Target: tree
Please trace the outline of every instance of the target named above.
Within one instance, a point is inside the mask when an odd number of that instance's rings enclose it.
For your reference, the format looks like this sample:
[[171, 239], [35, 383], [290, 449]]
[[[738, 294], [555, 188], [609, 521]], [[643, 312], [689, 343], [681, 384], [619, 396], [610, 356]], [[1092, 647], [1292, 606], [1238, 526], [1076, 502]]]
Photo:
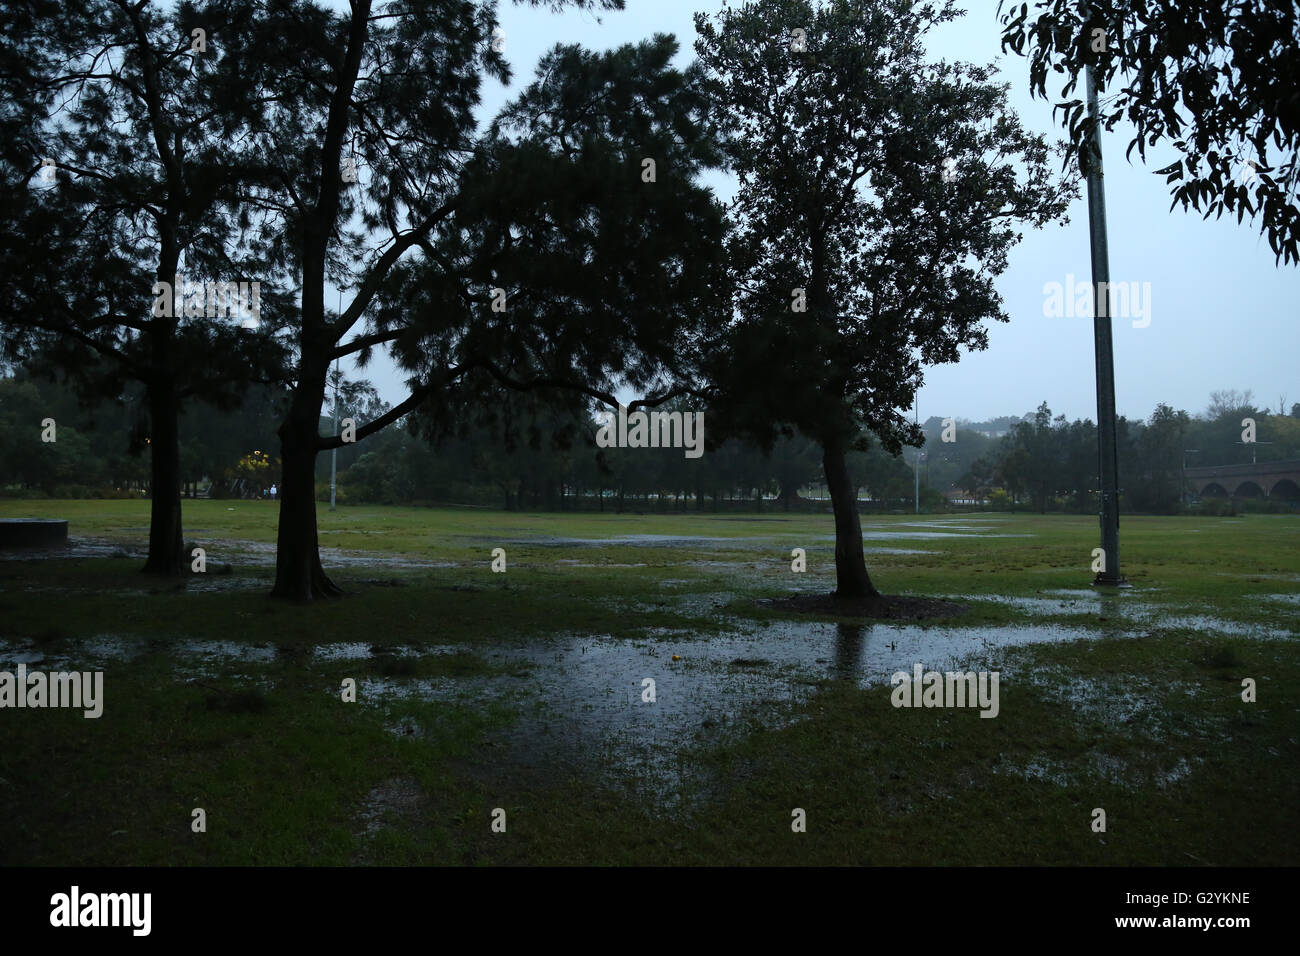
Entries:
[[1211, 391], [1210, 401], [1205, 414], [1207, 419], [1213, 420], [1240, 415], [1257, 415], [1253, 402], [1253, 392], [1249, 389], [1242, 391], [1233, 389]]
[[[283, 186], [267, 193], [265, 202], [284, 208], [286, 227], [276, 253], [302, 277], [296, 385], [280, 432], [284, 473], [274, 595], [304, 601], [338, 594], [319, 560], [312, 478], [317, 453], [342, 443], [317, 434], [329, 363], [385, 345], [411, 373], [411, 396], [355, 432], [360, 441], [477, 372], [476, 386], [487, 380], [517, 388], [552, 386], [586, 390], [613, 404], [605, 385], [612, 374], [643, 381], [672, 350], [673, 334], [701, 321], [696, 309], [712, 257], [704, 247], [721, 231], [710, 195], [692, 182], [709, 146], [698, 128], [706, 105], [687, 77], [669, 66], [675, 47], [670, 37], [596, 56], [566, 47], [546, 59], [537, 82], [480, 138], [473, 113], [483, 75], [508, 80], [508, 69], [493, 37], [496, 5], [462, 0], [357, 0], [341, 15], [298, 0], [283, 4], [261, 54], [273, 65], [273, 87], [282, 103], [294, 103], [258, 134]], [[327, 280], [350, 291], [351, 299], [336, 316], [325, 307]], [[658, 160], [658, 180], [642, 179], [642, 157]], [[621, 2], [604, 0], [580, 6], [621, 7]]]
[[994, 283], [1023, 224], [1041, 225], [1063, 216], [1074, 189], [1050, 179], [1047, 143], [1025, 132], [1006, 104], [1006, 87], [992, 83], [993, 68], [925, 61], [923, 43], [929, 28], [958, 16], [951, 3], [915, 4], [907, 0], [854, 0], [825, 4], [802, 0], [762, 0], [710, 17], [697, 13], [697, 52], [711, 75], [739, 185], [731, 216], [736, 228], [728, 252], [737, 317], [712, 373], [730, 407], [725, 416], [732, 426], [759, 435], [785, 422], [819, 443], [835, 519], [837, 595], [848, 599], [878, 596], [865, 567], [856, 497], [845, 458], [865, 428], [893, 455], [922, 436], [904, 417], [921, 382], [923, 365], [958, 361], [960, 348], [986, 348], [985, 319], [1006, 320]]
[[269, 452], [275, 448], [275, 424], [281, 415], [287, 392], [282, 385], [255, 385], [249, 389], [237, 407], [223, 408], [207, 404], [197, 404], [186, 408], [181, 418], [183, 476], [193, 494], [202, 478], [209, 479], [209, 493], [214, 497], [222, 497], [236, 492], [237, 469], [241, 458], [256, 451]]
[[1292, 1], [1236, 0], [1222, 4], [1197, 0], [1034, 0], [1007, 6], [999, 0], [1003, 46], [1029, 58], [1031, 90], [1046, 100], [1049, 71], [1067, 75], [1054, 111], [1069, 130], [1069, 156], [1086, 163], [1090, 124], [1082, 98], [1071, 98], [1084, 65], [1094, 65], [1100, 87], [1107, 92], [1098, 121], [1109, 131], [1122, 119], [1135, 129], [1126, 156], [1136, 148], [1144, 161], [1147, 147], [1168, 141], [1183, 157], [1154, 173], [1167, 176], [1174, 202], [1220, 216], [1226, 211], [1261, 219], [1261, 229], [1280, 262], [1300, 262], [1300, 207], [1297, 202], [1300, 95], [1293, 80], [1300, 72], [1300, 8]]
[[[13, 483], [28, 489], [39, 489], [47, 495], [54, 495], [61, 486], [94, 484], [102, 478], [105, 463], [93, 454], [88, 436], [73, 427], [71, 418], [63, 413], [66, 409], [54, 408], [35, 382], [16, 378], [0, 379], [0, 486]], [[55, 424], [53, 432], [47, 436], [42, 423], [51, 418]]]
[[820, 451], [815, 443], [801, 436], [784, 437], [776, 443], [769, 460], [769, 468], [779, 490], [778, 495], [784, 510], [788, 512], [792, 501], [798, 500], [798, 490], [816, 479], [821, 471]]
[[957, 481], [958, 488], [966, 492], [978, 501], [983, 500], [993, 488], [994, 482], [994, 468], [986, 457], [981, 456], [974, 459], [968, 468]]
[[1176, 411], [1166, 403], [1159, 403], [1145, 426], [1136, 437], [1136, 449], [1139, 459], [1134, 473], [1135, 487], [1130, 496], [1136, 509], [1156, 513], [1172, 513], [1176, 511], [1182, 496], [1182, 466], [1190, 419], [1185, 411]]
[[1046, 513], [1048, 500], [1053, 497], [1061, 469], [1060, 449], [1055, 441], [1051, 412], [1045, 401], [1038, 407], [1031, 422], [1022, 422], [1015, 427], [1010, 438], [1025, 451], [1027, 484], [1040, 513]]
[[1090, 419], [1076, 420], [1061, 430], [1059, 437], [1063, 444], [1061, 489], [1074, 495], [1079, 514], [1085, 513], [1098, 481], [1098, 441], [1096, 425]]
[[[142, 423], [151, 458], [151, 518], [147, 572], [171, 576], [188, 570], [181, 529], [180, 415], [186, 401], [197, 399], [230, 406], [248, 382], [277, 378], [285, 353], [273, 336], [277, 317], [291, 302], [270, 285], [240, 303], [261, 316], [256, 329], [244, 329], [241, 314], [230, 315], [227, 283], [248, 278], [252, 224], [247, 214], [237, 222], [229, 213], [241, 184], [256, 177], [239, 133], [265, 107], [252, 93], [249, 64], [238, 38], [259, 32], [252, 2], [182, 3], [163, 13], [147, 1], [90, 0], [73, 8], [57, 4], [22, 5], [0, 44], [0, 95], [7, 104], [0, 129], [0, 298], [8, 307], [0, 322], [6, 356], [70, 379], [87, 402], [118, 398], [129, 380], [144, 384], [148, 419]], [[180, 272], [206, 285], [197, 298], [173, 286]], [[190, 34], [194, 22], [207, 29], [203, 43]]]

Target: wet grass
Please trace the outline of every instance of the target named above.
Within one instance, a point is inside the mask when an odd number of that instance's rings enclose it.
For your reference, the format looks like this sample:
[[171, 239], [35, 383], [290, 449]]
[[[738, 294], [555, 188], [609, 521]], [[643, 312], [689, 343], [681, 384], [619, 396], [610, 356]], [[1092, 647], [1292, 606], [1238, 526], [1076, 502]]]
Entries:
[[[865, 531], [916, 533], [973, 525], [1013, 537], [869, 538], [866, 543], [934, 554], [868, 554], [874, 580], [884, 592], [966, 600], [968, 613], [927, 627], [960, 628], [1047, 624], [1079, 628], [1088, 641], [980, 649], [962, 666], [1005, 670], [998, 719], [980, 719], [976, 710], [894, 709], [888, 688], [780, 666], [764, 653], [733, 653], [715, 666], [689, 651], [690, 643], [805, 619], [756, 604], [758, 598], [834, 586], [829, 516], [527, 515], [464, 509], [343, 508], [320, 512], [323, 546], [374, 553], [331, 572], [349, 593], [339, 601], [296, 607], [267, 599], [276, 508], [272, 502], [186, 502], [187, 534], [234, 573], [167, 583], [142, 577], [139, 560], [110, 554], [142, 547], [148, 502], [0, 502], [0, 516], [68, 517], [72, 536], [103, 540], [104, 558], [0, 561], [0, 667], [21, 652], [33, 668], [105, 670], [105, 711], [97, 721], [70, 710], [0, 710], [0, 862], [23, 864], [679, 863], [1293, 865], [1300, 861], [1300, 703], [1296, 605], [1282, 598], [1300, 592], [1300, 520], [1289, 516], [1190, 519], [1125, 517], [1121, 531], [1129, 593], [1102, 596], [1088, 591], [1096, 518], [980, 515], [864, 518]], [[710, 715], [672, 737], [635, 721], [609, 737], [580, 741], [582, 762], [552, 760], [542, 718], [578, 726], [562, 668], [539, 669], [555, 640], [624, 643], [685, 674], [713, 666], [729, 699], [724, 717]], [[631, 535], [724, 539], [680, 544], [556, 545], [550, 538], [619, 539]], [[809, 691], [764, 701], [743, 695], [785, 683]], [[628, 760], [652, 740], [669, 762]], [[492, 547], [507, 548], [508, 573], [490, 572]], [[808, 573], [790, 572], [792, 547], [807, 549]], [[191, 654], [193, 643], [226, 642], [211, 657]], [[507, 833], [490, 831], [492, 809], [506, 810]], [[207, 833], [191, 831], [193, 808], [207, 811]], [[793, 809], [806, 810], [807, 833], [791, 832]], [[1093, 808], [1107, 810], [1107, 832], [1092, 831]], [[1242, 679], [1256, 681], [1258, 701], [1242, 702]], [[360, 688], [355, 705], [340, 698], [347, 677]], [[672, 681], [663, 682], [658, 707], [673, 708]], [[327, 658], [316, 649], [348, 645], [357, 653]], [[639, 682], [629, 682], [628, 708], [641, 705]]]

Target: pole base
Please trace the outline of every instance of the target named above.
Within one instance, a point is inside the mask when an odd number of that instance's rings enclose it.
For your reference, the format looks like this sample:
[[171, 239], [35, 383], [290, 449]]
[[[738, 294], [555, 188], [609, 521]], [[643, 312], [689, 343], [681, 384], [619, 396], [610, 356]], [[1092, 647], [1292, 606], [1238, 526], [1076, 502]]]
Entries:
[[1094, 587], [1102, 586], [1124, 588], [1131, 588], [1132, 586], [1123, 575], [1108, 575], [1104, 573], [1099, 573], [1090, 584]]

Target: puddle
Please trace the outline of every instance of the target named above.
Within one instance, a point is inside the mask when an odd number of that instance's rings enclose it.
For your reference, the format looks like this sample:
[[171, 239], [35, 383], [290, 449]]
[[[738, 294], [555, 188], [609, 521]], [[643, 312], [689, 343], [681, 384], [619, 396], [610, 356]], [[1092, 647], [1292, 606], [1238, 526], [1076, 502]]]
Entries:
[[378, 647], [370, 642], [343, 642], [317, 645], [310, 650], [313, 659], [323, 661], [356, 660], [369, 660], [382, 656], [403, 657], [415, 657], [439, 655], [470, 654], [476, 653], [475, 649], [468, 645], [442, 645], [413, 647], [405, 645], [395, 645]]
[[1156, 753], [1141, 753], [1133, 761], [1109, 754], [1093, 752], [1087, 755], [1080, 765], [1072, 766], [1059, 759], [1042, 755], [1021, 764], [1008, 761], [1000, 762], [993, 767], [995, 773], [1016, 775], [1029, 779], [1037, 779], [1062, 787], [1074, 787], [1101, 780], [1133, 791], [1148, 788], [1164, 789], [1190, 776], [1196, 766], [1204, 762], [1199, 757], [1191, 761], [1181, 756], [1175, 764], [1167, 769], [1161, 767]]
[[[726, 560], [686, 560], [675, 562], [673, 566], [728, 572], [789, 570], [791, 557], [786, 543], [773, 546], [771, 556], [762, 561]], [[934, 550], [864, 546], [864, 553], [868, 555], [928, 555], [942, 553]], [[833, 569], [833, 548], [805, 547], [806, 558], [820, 558], [828, 569]], [[599, 565], [610, 568], [616, 565]]]
[[[320, 547], [319, 551], [322, 563], [327, 569], [336, 568], [367, 567], [393, 569], [453, 568], [461, 566], [459, 562], [431, 561], [379, 552]], [[272, 542], [259, 542], [235, 539], [208, 539], [197, 543], [205, 548], [208, 562], [231, 563], [237, 566], [275, 567], [276, 545]]]
[[[987, 595], [960, 595], [957, 600], [992, 602], [1007, 605], [1035, 614], [1074, 615], [1107, 619], [1100, 623], [1143, 628], [1180, 628], [1221, 633], [1228, 636], [1267, 639], [1286, 638], [1296, 636], [1295, 628], [1276, 627], [1268, 625], [1233, 621], [1206, 614], [1171, 614], [1167, 608], [1138, 599], [1130, 592], [1100, 594], [1091, 590], [1053, 589], [1042, 593], [1059, 595], [1066, 599]], [[1277, 595], [1271, 596], [1291, 602], [1297, 596]]]
[[227, 641], [202, 640], [204, 641], [184, 640], [165, 645], [173, 656], [189, 657], [204, 660], [219, 659], [250, 663], [269, 663], [277, 657], [277, 649], [272, 646], [260, 646]]
[[315, 646], [312, 650], [313, 659], [325, 661], [350, 660], [369, 660], [373, 655], [371, 649], [372, 645], [367, 642], [350, 642]]
[[[654, 803], [675, 804], [688, 780], [697, 791], [702, 783], [680, 754], [689, 744], [719, 742], [734, 735], [786, 726], [792, 718], [790, 705], [805, 700], [827, 677], [853, 680], [858, 686], [887, 685], [892, 674], [920, 662], [928, 669], [955, 669], [973, 655], [1001, 664], [1000, 650], [1036, 643], [1070, 641], [1096, 636], [1094, 631], [1069, 627], [936, 628], [913, 625], [837, 625], [818, 622], [775, 622], [761, 625], [745, 622], [737, 632], [701, 638], [689, 631], [659, 629], [638, 640], [616, 640], [604, 635], [558, 638], [524, 646], [498, 648], [489, 655], [494, 664], [529, 666], [527, 677], [494, 676], [411, 678], [358, 675], [358, 700], [372, 704], [399, 698], [520, 704], [519, 721], [494, 742], [503, 760], [557, 775], [598, 771], [607, 786], [634, 790]], [[654, 680], [655, 701], [643, 701], [646, 677]], [[418, 728], [403, 726], [402, 733], [419, 733]], [[360, 644], [347, 646], [359, 655]]]
[[1131, 588], [1099, 590], [1090, 588], [1060, 588], [1044, 590], [1040, 593], [1055, 595], [1077, 599], [1099, 601], [1107, 599], [1127, 600], [1138, 594], [1144, 593], [1144, 589]]
[[46, 662], [46, 654], [40, 651], [25, 651], [13, 649], [0, 650], [0, 669], [12, 672], [18, 665], [23, 664], [30, 666]]
[[28, 641], [22, 642], [0, 639], [0, 670], [21, 662], [29, 665], [39, 663], [42, 669], [86, 669], [85, 665], [132, 661], [152, 651], [148, 641], [128, 640], [111, 635], [99, 635], [90, 638], [57, 640], [41, 645]]
[[1225, 572], [1219, 571], [1214, 573], [1219, 576], [1228, 576], [1240, 578], [1278, 580], [1290, 582], [1300, 582], [1300, 575], [1290, 574], [1264, 573], [1238, 572]]
[[749, 537], [694, 537], [651, 534], [636, 534], [617, 537], [594, 539], [588, 538], [555, 537], [551, 536], [508, 540], [507, 544], [547, 547], [594, 547], [617, 546], [660, 547], [677, 547], [688, 548], [707, 543], [711, 544], [724, 543], [746, 548], [745, 542], [767, 542], [772, 539]]
[[[70, 537], [66, 545], [46, 548], [0, 548], [0, 560], [69, 560], [95, 558], [126, 558], [144, 560], [148, 554], [129, 545], [104, 539]], [[207, 561], [210, 567], [225, 563], [248, 567], [274, 567], [276, 546], [273, 542], [259, 542], [240, 539], [199, 538], [194, 539], [196, 545], [204, 548]], [[325, 568], [371, 567], [393, 569], [453, 568], [461, 566], [459, 562], [431, 561], [405, 556], [395, 556], [377, 552], [320, 547], [320, 555]], [[266, 582], [255, 579], [253, 584], [221, 584], [223, 576], [210, 573], [206, 580], [213, 583], [195, 586], [198, 577], [189, 579], [190, 590], [223, 590], [231, 588], [264, 586]]]
[[972, 602], [987, 602], [1005, 605], [1029, 612], [1052, 614], [1070, 613], [1096, 615], [1098, 608], [1074, 602], [1051, 598], [1042, 598], [973, 594], [953, 596], [953, 600]]
[[53, 669], [65, 668], [74, 663], [92, 662], [96, 663], [129, 662], [151, 654], [166, 654], [191, 664], [196, 663], [205, 664], [215, 661], [232, 661], [248, 663], [268, 663], [276, 658], [276, 648], [228, 641], [190, 640], [176, 641], [146, 640], [108, 635], [100, 635], [86, 639], [69, 639], [52, 642], [46, 647], [34, 646], [29, 642], [7, 642], [0, 638], [0, 666], [10, 661], [32, 663], [34, 659]]
[[[915, 539], [926, 539], [957, 538], [971, 540], [982, 540], [988, 538], [1032, 538], [1038, 536], [1031, 533], [999, 533], [981, 532], [965, 533], [957, 531], [896, 531], [870, 530], [863, 528], [863, 539], [894, 539], [898, 538]], [[821, 540], [835, 540], [835, 534], [819, 536]]]
[[899, 526], [912, 527], [983, 531], [986, 527], [997, 525], [1001, 522], [994, 520], [956, 519], [936, 519], [934, 520], [899, 522], [894, 523]]
[[1149, 626], [1188, 629], [1205, 632], [1215, 632], [1234, 637], [1265, 639], [1293, 638], [1300, 635], [1295, 626], [1288, 628], [1229, 621], [1206, 615], [1189, 615], [1169, 616], [1157, 610], [1149, 615], [1144, 622]]
[[[508, 670], [527, 670], [527, 676], [490, 675], [419, 677], [358, 674], [358, 700], [375, 705], [401, 698], [522, 704], [521, 720], [499, 741], [517, 762], [554, 772], [565, 766], [590, 769], [593, 754], [611, 785], [640, 789], [651, 799], [673, 801], [690, 772], [680, 754], [688, 743], [713, 742], [760, 727], [777, 728], [791, 721], [790, 705], [808, 698], [827, 677], [851, 680], [859, 686], [887, 685], [892, 674], [920, 663], [927, 669], [965, 669], [963, 661], [976, 657], [1006, 671], [1002, 650], [1036, 643], [1072, 641], [1096, 636], [1094, 630], [1061, 626], [963, 628], [878, 624], [864, 626], [782, 621], [763, 623], [731, 621], [735, 631], [705, 638], [686, 630], [656, 630], [637, 640], [616, 640], [605, 635], [565, 637], [491, 651], [488, 659]], [[0, 661], [57, 664], [71, 656], [121, 660], [161, 651], [176, 660], [177, 670], [199, 677], [215, 665], [271, 663], [279, 653], [275, 646], [223, 641], [144, 642], [104, 635], [90, 641], [61, 643], [50, 648], [0, 646]], [[377, 655], [369, 642], [338, 642], [302, 649], [317, 661], [369, 660]], [[387, 647], [392, 655], [467, 653], [468, 646]], [[686, 596], [690, 600], [717, 605], [730, 598], [729, 591]], [[655, 701], [642, 700], [646, 677], [655, 681]]]
[[1143, 745], [1127, 758], [1091, 750], [1071, 763], [1041, 754], [1023, 764], [1003, 763], [994, 768], [997, 773], [1013, 773], [1032, 779], [1041, 779], [1060, 786], [1073, 786], [1100, 779], [1129, 788], [1164, 788], [1189, 776], [1201, 759], [1180, 758], [1170, 767], [1162, 749], [1171, 741], [1201, 741], [1221, 733], [1222, 723], [1202, 712], [1185, 713], [1166, 706], [1168, 699], [1182, 697], [1212, 699], [1220, 692], [1195, 682], [1170, 682], [1137, 674], [1082, 677], [1061, 666], [1040, 666], [1022, 672], [1019, 679], [1043, 697], [1066, 706], [1073, 719], [1084, 725], [1082, 739], [1088, 739], [1086, 725], [1096, 723], [1121, 732]]
[[[473, 700], [480, 703], [507, 699], [508, 695], [500, 685], [500, 677], [455, 677], [449, 676], [414, 678], [377, 676], [359, 673], [356, 677], [358, 702], [377, 704], [392, 700], [417, 698], [423, 700], [443, 702]], [[328, 693], [335, 696], [338, 690], [331, 688]]]
[[[1155, 738], [1189, 729], [1170, 725], [1158, 703], [1163, 693], [1197, 693], [1197, 687], [1158, 688], [1137, 677], [1116, 684], [1021, 670], [1010, 649], [1097, 638], [1097, 628], [1057, 625], [953, 627], [879, 623], [862, 625], [801, 621], [750, 622], [731, 619], [720, 622], [734, 630], [705, 638], [687, 629], [653, 629], [640, 639], [614, 639], [606, 635], [568, 636], [488, 650], [455, 645], [382, 648], [360, 641], [303, 645], [301, 655], [319, 661], [367, 661], [381, 655], [483, 654], [503, 672], [465, 676], [411, 677], [358, 674], [358, 702], [372, 706], [413, 698], [483, 705], [494, 701], [518, 707], [518, 723], [492, 735], [487, 746], [500, 759], [556, 777], [596, 773], [601, 783], [662, 805], [679, 804], [685, 794], [707, 794], [714, 783], [682, 755], [690, 744], [714, 744], [762, 729], [778, 729], [793, 721], [792, 706], [809, 698], [826, 679], [848, 680], [860, 687], [887, 686], [896, 671], [986, 669], [1000, 670], [1004, 681], [1020, 679], [1047, 687], [1084, 720], [1096, 720]], [[175, 659], [177, 670], [198, 678], [218, 663], [267, 664], [277, 659], [277, 647], [226, 641], [147, 642], [102, 635], [91, 640], [55, 642], [49, 648], [0, 644], [0, 666], [9, 669], [21, 662], [55, 669], [68, 659], [126, 660], [160, 651]], [[1064, 772], [1048, 760], [1012, 770], [1054, 781]], [[730, 591], [681, 596], [704, 606], [726, 603]], [[1096, 766], [1086, 772], [1130, 780], [1130, 768]], [[373, 794], [365, 821], [383, 817], [383, 800]], [[393, 732], [417, 736], [425, 730], [406, 719]], [[654, 680], [654, 701], [644, 700], [647, 678]], [[1170, 782], [1190, 768], [1168, 770]], [[1140, 637], [1140, 632], [1117, 631], [1115, 636]]]
[[[1163, 702], [1167, 695], [1180, 695], [1189, 697], [1210, 696], [1210, 692], [1195, 683], [1154, 682], [1139, 675], [1107, 677], [1083, 677], [1055, 668], [1045, 670], [1040, 667], [1022, 679], [1049, 698], [1068, 705], [1072, 712], [1084, 720], [1092, 720], [1112, 726], [1128, 725], [1133, 731], [1162, 741], [1172, 734], [1185, 734], [1189, 728], [1173, 726]], [[1197, 733], [1203, 733], [1210, 725], [1203, 723], [1194, 727]]]

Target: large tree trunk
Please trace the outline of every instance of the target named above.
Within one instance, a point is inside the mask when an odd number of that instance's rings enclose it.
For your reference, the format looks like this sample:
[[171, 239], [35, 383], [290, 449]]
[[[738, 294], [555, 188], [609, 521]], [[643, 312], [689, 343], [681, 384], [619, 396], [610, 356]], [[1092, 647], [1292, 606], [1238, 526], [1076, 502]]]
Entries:
[[158, 376], [149, 384], [151, 481], [152, 493], [148, 560], [143, 569], [145, 573], [163, 576], [179, 576], [188, 570], [187, 556], [183, 554], [183, 541], [179, 455], [179, 421], [174, 381], [168, 376]]
[[834, 593], [836, 597], [854, 599], [878, 597], [879, 593], [872, 585], [865, 566], [862, 535], [856, 499], [856, 489], [850, 481], [843, 447], [830, 443], [823, 445], [823, 465], [834, 514], [836, 535], [835, 551], [837, 588]]
[[[173, 288], [173, 316], [153, 316], [149, 324], [150, 369], [146, 388], [150, 419], [151, 513], [149, 551], [144, 573], [166, 576], [177, 576], [188, 571], [188, 557], [184, 552], [180, 490], [181, 474], [179, 458], [179, 403], [175, 371], [177, 364], [173, 348], [177, 323], [177, 309], [182, 302], [182, 290]], [[164, 224], [156, 278], [161, 282], [174, 283], [179, 260], [179, 251], [172, 228]], [[170, 204], [167, 212], [174, 211]]]
[[279, 497], [281, 505], [277, 541], [276, 582], [271, 595], [292, 600], [306, 601], [338, 596], [343, 592], [325, 574], [319, 558], [315, 493], [315, 467], [320, 414], [325, 389], [325, 374], [323, 366], [311, 375], [305, 368], [295, 392], [290, 410], [279, 430], [281, 440], [282, 480]]

